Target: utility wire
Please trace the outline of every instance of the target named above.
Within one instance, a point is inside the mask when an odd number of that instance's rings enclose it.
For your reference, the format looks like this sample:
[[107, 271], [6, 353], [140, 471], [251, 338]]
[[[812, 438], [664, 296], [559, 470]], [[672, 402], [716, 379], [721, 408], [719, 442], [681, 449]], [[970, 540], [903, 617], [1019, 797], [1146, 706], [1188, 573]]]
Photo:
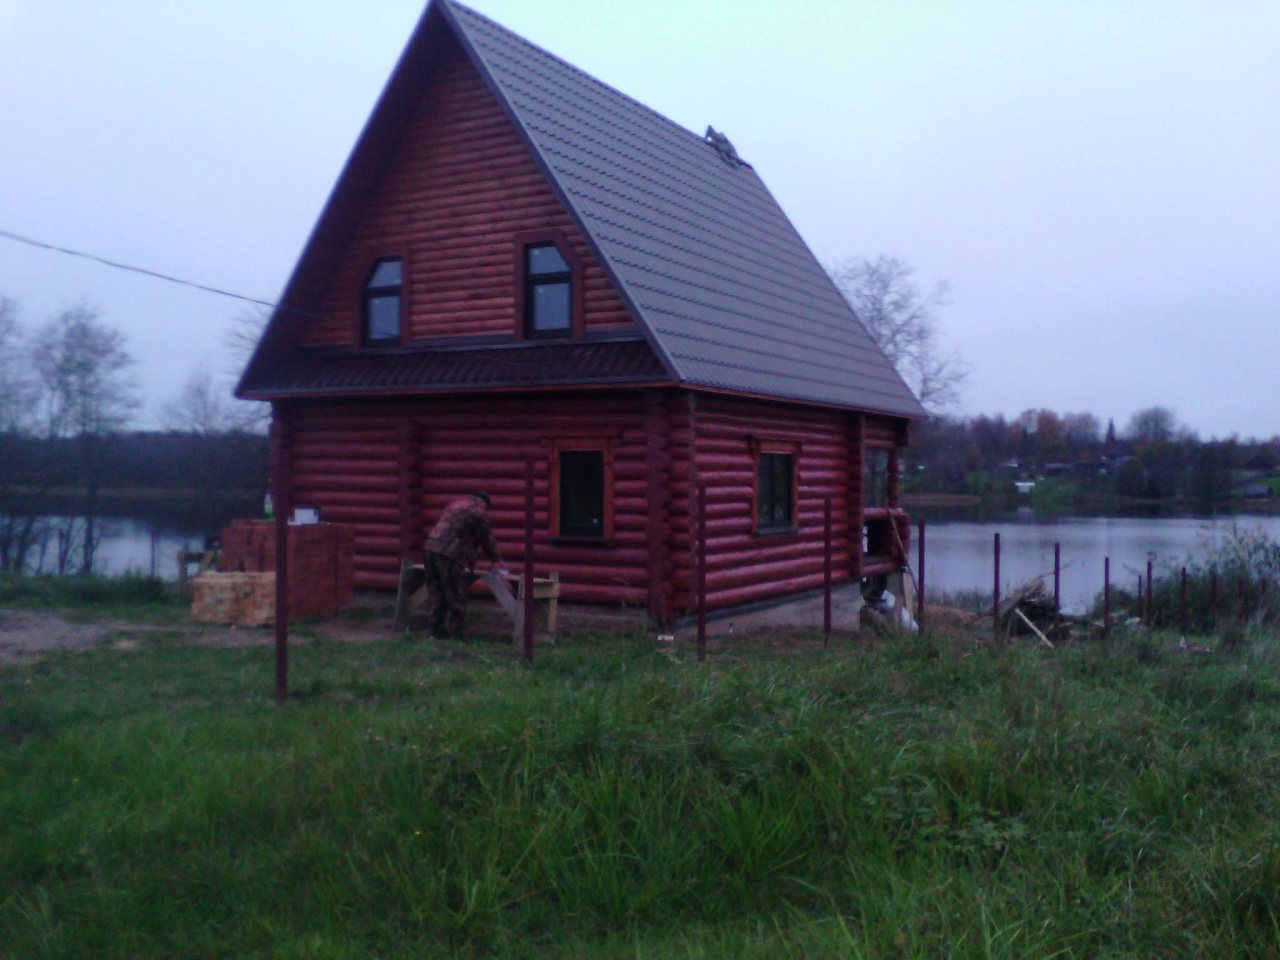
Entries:
[[[329, 323], [339, 322], [332, 318], [288, 307], [284, 307], [279, 304], [176, 277], [153, 270], [112, 260], [92, 254], [52, 244], [0, 229], [0, 237], [35, 248], [92, 261], [108, 267], [147, 276], [190, 288], [286, 312], [309, 319]], [[490, 363], [521, 369], [527, 365], [491, 356], [486, 358]]]
[[331, 318], [291, 308], [283, 307], [279, 304], [176, 277], [150, 269], [123, 263], [92, 254], [52, 244], [0, 229], [0, 237], [32, 247], [92, 261], [108, 267], [147, 276], [183, 286], [277, 310], [282, 309], [286, 312], [322, 322], [335, 322]]

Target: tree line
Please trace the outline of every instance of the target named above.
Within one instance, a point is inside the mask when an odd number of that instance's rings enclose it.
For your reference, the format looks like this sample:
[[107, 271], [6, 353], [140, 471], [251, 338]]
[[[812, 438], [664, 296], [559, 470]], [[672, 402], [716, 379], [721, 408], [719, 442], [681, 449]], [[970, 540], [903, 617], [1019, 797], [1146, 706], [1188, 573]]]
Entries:
[[938, 416], [915, 427], [905, 475], [909, 490], [928, 493], [1008, 495], [1020, 479], [1036, 481], [1038, 498], [1055, 497], [1064, 507], [1117, 498], [1151, 501], [1180, 501], [1204, 509], [1238, 501], [1274, 499], [1280, 492], [1280, 436], [1265, 440], [1237, 438], [1202, 440], [1195, 431], [1179, 423], [1172, 409], [1155, 406], [1134, 413], [1121, 430], [1089, 413], [1058, 413], [1047, 409], [1029, 410], [1014, 418], [983, 415], [965, 418]]

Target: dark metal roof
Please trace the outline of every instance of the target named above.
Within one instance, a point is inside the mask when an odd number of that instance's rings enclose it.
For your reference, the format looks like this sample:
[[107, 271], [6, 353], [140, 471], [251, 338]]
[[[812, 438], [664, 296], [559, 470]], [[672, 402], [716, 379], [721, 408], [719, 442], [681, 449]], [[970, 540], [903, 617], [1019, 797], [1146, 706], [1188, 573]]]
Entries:
[[378, 352], [330, 351], [297, 354], [276, 365], [245, 393], [246, 398], [310, 394], [409, 392], [474, 388], [507, 388], [529, 386], [620, 384], [669, 380], [667, 373], [647, 343], [640, 340], [530, 342], [512, 345], [441, 349], [410, 349]]
[[679, 379], [696, 385], [915, 416], [925, 415], [921, 405], [868, 334], [750, 165], [729, 163], [711, 143], [453, 0], [437, 0], [518, 125], [540, 163]]
[[[497, 377], [485, 380], [487, 348], [468, 354], [435, 350], [323, 357], [291, 355], [309, 305], [324, 285], [406, 122], [420, 103], [422, 86], [453, 31], [504, 107], [629, 307], [651, 348], [644, 362], [656, 364], [666, 380], [734, 392], [918, 417], [923, 408], [856, 318], [824, 270], [750, 166], [727, 160], [724, 142], [718, 147], [453, 0], [431, 0], [334, 188], [262, 340], [241, 379], [237, 395], [255, 397], [328, 389], [357, 391], [510, 384]], [[583, 368], [559, 366], [522, 383], [560, 383], [577, 368], [596, 382], [611, 382], [585, 360]], [[447, 363], [461, 368], [455, 376], [440, 366]], [[587, 358], [603, 357], [585, 344]]]

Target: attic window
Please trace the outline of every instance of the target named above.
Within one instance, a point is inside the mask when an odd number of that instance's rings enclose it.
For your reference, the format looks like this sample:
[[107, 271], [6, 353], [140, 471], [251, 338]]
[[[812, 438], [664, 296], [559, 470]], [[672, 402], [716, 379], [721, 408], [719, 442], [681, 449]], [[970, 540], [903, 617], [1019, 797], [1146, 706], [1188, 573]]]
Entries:
[[526, 248], [526, 314], [527, 334], [531, 337], [569, 336], [572, 329], [572, 276], [569, 264], [554, 244], [542, 244]]
[[364, 345], [372, 347], [397, 345], [401, 342], [402, 267], [400, 258], [386, 258], [376, 262], [363, 288], [362, 339]]
[[568, 239], [558, 229], [519, 232], [515, 237], [515, 314], [517, 339], [534, 339], [583, 336], [584, 329], [583, 267]]

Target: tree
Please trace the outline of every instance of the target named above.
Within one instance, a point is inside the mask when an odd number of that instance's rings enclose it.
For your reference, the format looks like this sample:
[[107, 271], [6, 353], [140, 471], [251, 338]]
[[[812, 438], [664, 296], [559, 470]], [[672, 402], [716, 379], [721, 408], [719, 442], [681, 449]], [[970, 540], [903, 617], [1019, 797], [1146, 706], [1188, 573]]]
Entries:
[[1175, 413], [1167, 407], [1154, 406], [1135, 412], [1131, 417], [1125, 432], [1127, 439], [1136, 444], [1168, 443], [1174, 440], [1177, 430], [1177, 423]]
[[[46, 436], [72, 438], [76, 444], [78, 478], [83, 494], [83, 529], [81, 573], [91, 573], [97, 542], [97, 505], [100, 472], [108, 437], [126, 426], [138, 404], [136, 385], [129, 371], [134, 361], [125, 348], [123, 334], [101, 323], [97, 311], [85, 304], [67, 310], [45, 324], [32, 347], [32, 364], [40, 389]], [[64, 549], [59, 567], [64, 568], [66, 553]], [[72, 538], [69, 530], [63, 542], [68, 545]]]
[[36, 398], [35, 387], [25, 353], [25, 332], [19, 320], [17, 303], [9, 298], [0, 296], [0, 573], [21, 572], [40, 535], [41, 519], [32, 508], [32, 501], [40, 499], [30, 491], [30, 468], [36, 452], [28, 433], [32, 420], [32, 411]]
[[34, 385], [22, 350], [23, 330], [18, 318], [17, 302], [10, 298], [0, 296], [0, 433], [12, 433], [21, 430], [29, 423]]
[[[231, 328], [224, 336], [224, 342], [229, 358], [229, 371], [231, 382], [226, 385], [227, 396], [233, 396], [233, 384], [247, 366], [263, 335], [270, 317], [268, 312], [260, 308], [242, 313], [236, 317]], [[265, 431], [271, 420], [271, 409], [269, 404], [256, 401], [242, 401], [237, 399], [232, 401], [229, 412], [236, 429], [258, 432]]]
[[968, 377], [968, 366], [957, 353], [943, 353], [937, 329], [937, 311], [948, 304], [948, 286], [942, 281], [925, 291], [915, 280], [913, 267], [900, 257], [883, 255], [875, 259], [857, 257], [844, 260], [828, 268], [833, 280], [865, 328], [925, 406], [936, 412], [955, 404]]
[[160, 423], [168, 430], [208, 435], [249, 428], [258, 411], [249, 412], [237, 410], [229, 389], [219, 382], [207, 364], [202, 364], [192, 370], [178, 395], [163, 405], [159, 415]]
[[186, 467], [181, 484], [189, 493], [186, 522], [210, 535], [216, 533], [220, 496], [254, 486], [258, 476], [266, 474], [266, 463], [255, 464], [251, 476], [245, 476], [246, 457], [234, 455], [243, 448], [266, 447], [260, 431], [263, 404], [246, 404], [233, 399], [228, 385], [217, 378], [207, 364], [198, 367], [191, 373], [178, 396], [163, 406], [160, 415], [162, 426], [180, 436], [174, 438], [186, 449], [183, 458]]

